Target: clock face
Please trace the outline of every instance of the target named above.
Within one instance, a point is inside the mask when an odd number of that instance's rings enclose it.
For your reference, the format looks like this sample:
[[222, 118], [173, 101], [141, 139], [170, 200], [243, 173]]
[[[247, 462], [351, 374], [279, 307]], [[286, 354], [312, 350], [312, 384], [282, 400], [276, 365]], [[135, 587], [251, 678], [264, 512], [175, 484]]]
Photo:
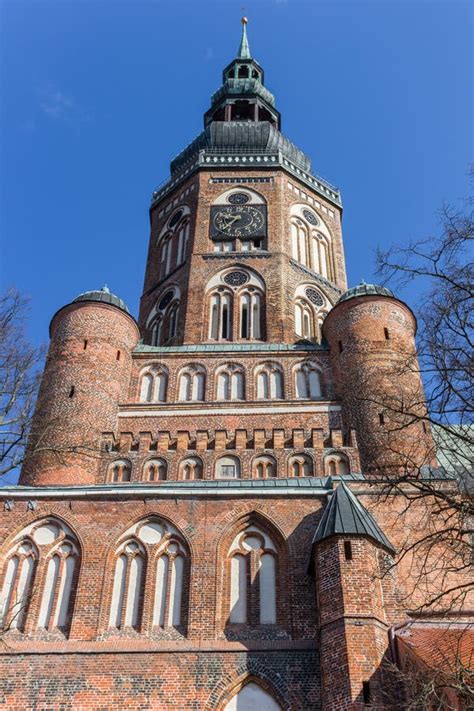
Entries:
[[211, 215], [211, 236], [225, 235], [231, 237], [264, 236], [266, 225], [266, 216], [262, 206], [240, 205], [225, 205], [213, 208]]

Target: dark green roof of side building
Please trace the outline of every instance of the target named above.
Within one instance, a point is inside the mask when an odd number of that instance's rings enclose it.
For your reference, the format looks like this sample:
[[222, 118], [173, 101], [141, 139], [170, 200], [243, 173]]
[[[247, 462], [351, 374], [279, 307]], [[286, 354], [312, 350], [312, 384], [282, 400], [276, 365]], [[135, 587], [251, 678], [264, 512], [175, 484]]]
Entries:
[[394, 554], [395, 549], [386, 537], [374, 518], [360, 502], [352, 492], [342, 480], [329, 500], [315, 533], [312, 545], [336, 535], [340, 535], [369, 537]]
[[338, 299], [337, 304], [355, 297], [370, 296], [375, 295], [396, 298], [391, 290], [383, 286], [362, 282], [356, 286], [349, 289]]
[[81, 302], [99, 302], [115, 306], [130, 315], [130, 312], [125, 302], [121, 298], [116, 295], [111, 293], [107, 286], [105, 286], [99, 290], [93, 290], [82, 293], [75, 298], [72, 303]]

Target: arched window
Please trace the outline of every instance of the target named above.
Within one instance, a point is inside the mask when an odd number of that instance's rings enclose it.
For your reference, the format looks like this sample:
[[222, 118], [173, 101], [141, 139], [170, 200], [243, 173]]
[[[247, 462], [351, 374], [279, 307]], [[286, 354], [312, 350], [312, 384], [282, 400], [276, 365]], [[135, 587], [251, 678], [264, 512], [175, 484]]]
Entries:
[[256, 378], [257, 394], [257, 398], [266, 400], [271, 399], [279, 399], [283, 398], [283, 374], [279, 365], [272, 363], [266, 363], [258, 368]]
[[229, 456], [225, 456], [220, 458], [216, 461], [215, 470], [215, 477], [218, 478], [232, 479], [240, 477], [240, 462], [237, 457]]
[[173, 241], [173, 234], [169, 234], [161, 240], [160, 249], [160, 280], [164, 279], [169, 273], [171, 269], [171, 261]]
[[114, 627], [119, 629], [128, 628], [138, 629], [141, 621], [142, 602], [144, 596], [145, 562], [145, 551], [140, 542], [133, 538], [124, 542], [120, 547], [117, 553], [109, 621], [109, 627]]
[[199, 366], [191, 365], [181, 372], [179, 376], [178, 397], [179, 401], [183, 402], [190, 401], [204, 401], [205, 381], [205, 373], [203, 368]]
[[304, 299], [299, 298], [295, 303], [295, 333], [301, 337], [310, 340], [318, 340], [316, 336], [315, 320], [314, 319], [313, 310], [308, 302]]
[[265, 326], [265, 285], [263, 279], [253, 269], [238, 267], [224, 270], [214, 275], [207, 284], [207, 297], [205, 318], [207, 325], [206, 337], [211, 340], [260, 340], [264, 338]]
[[290, 458], [289, 463], [289, 476], [295, 477], [312, 476], [313, 474], [313, 463], [311, 459], [308, 455], [304, 454], [298, 454]]
[[350, 468], [349, 461], [346, 455], [342, 453], [338, 453], [334, 452], [327, 456], [324, 461], [324, 466], [326, 474], [330, 476], [340, 476], [345, 475], [350, 473]]
[[166, 401], [166, 396], [168, 379], [168, 375], [166, 370], [160, 366], [156, 365], [152, 365], [147, 367], [142, 373], [140, 377], [140, 384], [139, 388], [140, 396], [140, 402], [162, 402]]
[[[26, 624], [50, 631], [59, 630], [66, 633], [70, 626], [73, 603], [73, 598], [79, 563], [79, 549], [76, 538], [69, 527], [54, 519], [48, 519], [28, 525], [17, 537], [6, 558], [6, 567], [0, 605], [0, 619], [2, 628], [24, 630]], [[36, 597], [39, 601], [39, 611], [36, 620], [30, 621], [31, 600]], [[38, 569], [42, 569], [42, 574], [37, 575]]]
[[211, 294], [209, 298], [209, 338], [215, 340], [231, 340], [232, 336], [233, 293], [221, 288]]
[[297, 287], [295, 294], [294, 305], [295, 314], [294, 321], [294, 327], [296, 335], [302, 338], [320, 343], [322, 339], [322, 324], [325, 317], [330, 306], [329, 301], [321, 291], [313, 285], [303, 285]]
[[[133, 525], [125, 534], [115, 553], [115, 568], [109, 618], [109, 628], [122, 629], [132, 628], [143, 631], [154, 632], [169, 628], [182, 626], [186, 587], [185, 582], [186, 569], [189, 558], [186, 545], [177, 530], [170, 524], [156, 517], [152, 517]], [[143, 630], [144, 620], [148, 620], [149, 630]], [[145, 592], [145, 577], [149, 582], [150, 588]]]
[[225, 706], [223, 711], [250, 711], [256, 709], [260, 711], [282, 711], [282, 707], [265, 691], [257, 683], [251, 682], [242, 687], [238, 692]]
[[179, 474], [181, 479], [186, 480], [203, 479], [203, 467], [201, 459], [197, 457], [190, 457], [185, 459], [180, 463], [179, 468]]
[[308, 399], [312, 400], [320, 398], [322, 394], [320, 380], [320, 373], [316, 366], [310, 363], [304, 363], [296, 368], [295, 373], [296, 397], [299, 399]]
[[178, 288], [173, 286], [167, 289], [160, 295], [147, 320], [147, 327], [151, 334], [151, 346], [157, 346], [164, 345], [171, 339], [177, 335], [178, 329], [180, 301], [180, 293]]
[[258, 479], [277, 477], [277, 471], [276, 462], [273, 457], [267, 456], [259, 456], [254, 460], [252, 469], [254, 478], [260, 478]]
[[143, 480], [153, 482], [158, 481], [162, 481], [167, 479], [167, 463], [162, 459], [151, 459], [145, 462], [143, 470]]
[[217, 391], [216, 395], [218, 400], [241, 400], [245, 398], [245, 387], [244, 372], [241, 366], [232, 364], [228, 364], [218, 371], [217, 378]]
[[117, 460], [111, 463], [108, 468], [108, 480], [113, 483], [130, 482], [131, 480], [131, 464], [128, 460], [124, 460], [120, 459], [122, 460]]
[[177, 266], [178, 266], [185, 262], [186, 259], [187, 247], [189, 239], [190, 225], [189, 219], [184, 219], [179, 225], [177, 231], [178, 235], [177, 256]]
[[308, 267], [314, 272], [333, 282], [335, 281], [335, 267], [331, 233], [321, 218], [313, 210], [304, 205], [298, 204], [292, 206], [290, 218], [290, 250], [292, 258], [303, 265]]
[[157, 243], [159, 251], [160, 275], [159, 276], [160, 280], [164, 279], [171, 271], [185, 262], [190, 231], [190, 210], [186, 205], [182, 205], [172, 212], [159, 234], [157, 239]]
[[240, 338], [249, 340], [260, 339], [262, 336], [261, 320], [262, 314], [262, 298], [260, 293], [255, 289], [249, 288], [240, 294], [240, 299], [239, 304], [240, 312], [239, 316], [240, 320]]
[[250, 526], [235, 537], [230, 548], [229, 555], [230, 598], [229, 623], [250, 625], [275, 624], [277, 619], [276, 579], [277, 571], [277, 553], [276, 548], [270, 537], [257, 526]]

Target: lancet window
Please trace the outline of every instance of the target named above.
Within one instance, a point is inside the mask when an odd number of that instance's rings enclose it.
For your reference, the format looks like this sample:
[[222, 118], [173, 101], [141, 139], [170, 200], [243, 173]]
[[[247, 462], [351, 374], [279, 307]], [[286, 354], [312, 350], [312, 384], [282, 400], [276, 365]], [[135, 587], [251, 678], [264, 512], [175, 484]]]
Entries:
[[159, 276], [160, 280], [164, 279], [173, 270], [185, 262], [189, 240], [190, 228], [189, 208], [186, 206], [180, 206], [173, 212], [160, 232], [157, 242], [159, 251], [159, 261], [160, 267]]
[[277, 620], [277, 594], [276, 590], [278, 557], [276, 548], [270, 537], [257, 526], [250, 526], [235, 537], [229, 550], [230, 606], [228, 618], [229, 623], [250, 625], [275, 624]]
[[168, 378], [168, 373], [161, 365], [150, 365], [140, 374], [139, 384], [140, 402], [162, 402], [166, 401]]
[[109, 465], [108, 472], [108, 478], [111, 483], [131, 482], [131, 463], [127, 460], [121, 459], [113, 462]]
[[311, 363], [301, 363], [295, 370], [295, 379], [296, 397], [299, 399], [307, 399], [312, 400], [320, 398], [322, 394], [320, 379], [320, 373], [317, 367]]
[[309, 268], [316, 273], [333, 282], [335, 281], [335, 270], [332, 240], [330, 232], [320, 217], [316, 215], [314, 211], [303, 205], [294, 205], [291, 210], [290, 221], [291, 228], [290, 240], [292, 257], [301, 264]]
[[205, 392], [205, 372], [202, 367], [194, 365], [190, 365], [180, 373], [178, 381], [178, 399], [183, 402], [190, 401], [203, 401]]
[[[109, 628], [122, 630], [131, 629], [143, 631], [143, 619], [149, 620], [150, 632], [173, 627], [179, 627], [183, 624], [184, 580], [188, 556], [186, 546], [180, 534], [168, 523], [153, 517], [135, 525], [125, 533], [115, 553], [115, 565], [109, 617]], [[145, 589], [146, 579], [150, 585], [149, 589]]]
[[176, 336], [178, 331], [178, 323], [180, 303], [180, 293], [178, 287], [171, 287], [160, 295], [147, 320], [147, 327], [151, 336], [151, 345], [156, 346], [164, 345]]
[[302, 285], [297, 288], [295, 295], [294, 307], [295, 319], [295, 332], [298, 337], [317, 342], [321, 342], [322, 336], [321, 330], [323, 321], [327, 313], [329, 303], [326, 298], [318, 289], [311, 285]]
[[218, 371], [217, 378], [217, 400], [241, 400], [245, 398], [245, 381], [243, 367], [233, 364], [229, 364]]
[[219, 288], [210, 295], [209, 302], [210, 313], [209, 316], [209, 338], [215, 340], [232, 340], [233, 295], [231, 291], [224, 288]]
[[[32, 523], [19, 534], [6, 556], [3, 588], [0, 603], [0, 624], [5, 629], [16, 629], [23, 631], [45, 630], [67, 632], [70, 627], [73, 603], [73, 597], [80, 559], [78, 543], [75, 536], [69, 527], [53, 518]], [[36, 607], [30, 603], [37, 597], [40, 604], [36, 617], [32, 619], [31, 611]]]
[[283, 398], [283, 374], [281, 368], [277, 364], [271, 363], [266, 363], [258, 368], [256, 376], [257, 398], [266, 400]]

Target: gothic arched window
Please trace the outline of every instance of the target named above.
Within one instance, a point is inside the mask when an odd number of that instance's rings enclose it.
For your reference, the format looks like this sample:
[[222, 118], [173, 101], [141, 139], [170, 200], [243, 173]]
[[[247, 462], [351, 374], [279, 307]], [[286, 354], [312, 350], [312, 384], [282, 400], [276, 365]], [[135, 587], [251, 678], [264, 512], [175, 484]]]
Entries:
[[217, 393], [216, 391], [217, 400], [241, 400], [245, 398], [245, 385], [244, 372], [242, 367], [234, 364], [229, 364], [219, 369], [217, 376]]
[[311, 363], [303, 363], [295, 369], [295, 377], [296, 397], [299, 399], [305, 399], [314, 400], [320, 398], [322, 394], [320, 379], [320, 373], [317, 367]]
[[166, 401], [168, 377], [167, 371], [162, 367], [158, 365], [149, 366], [141, 373], [139, 382], [140, 402], [162, 402]]
[[257, 399], [279, 399], [283, 398], [283, 374], [279, 365], [272, 363], [266, 363], [258, 368], [256, 376], [257, 394]]
[[180, 293], [178, 287], [170, 287], [163, 292], [158, 298], [155, 305], [149, 315], [147, 321], [147, 327], [151, 334], [151, 346], [157, 346], [164, 345], [171, 339], [177, 335], [180, 303]]
[[190, 210], [186, 205], [182, 205], [173, 211], [158, 235], [157, 242], [159, 253], [159, 260], [160, 266], [159, 279], [162, 280], [175, 268], [181, 265], [186, 259], [187, 247], [189, 239], [190, 229]]
[[240, 461], [237, 457], [229, 456], [220, 457], [216, 462], [215, 467], [215, 477], [218, 478], [232, 479], [240, 477]]
[[305, 205], [298, 204], [292, 206], [290, 217], [290, 250], [292, 258], [303, 265], [308, 267], [314, 272], [333, 282], [335, 281], [335, 268], [331, 233], [320, 217]]
[[111, 483], [131, 482], [131, 463], [127, 460], [120, 459], [122, 460], [117, 460], [111, 463], [108, 468], [108, 478]]
[[197, 457], [189, 457], [180, 462], [179, 469], [179, 478], [184, 480], [188, 480], [203, 479], [203, 467], [201, 459]]
[[230, 606], [228, 620], [230, 624], [244, 624], [252, 626], [266, 624], [277, 624], [277, 595], [276, 591], [277, 569], [277, 550], [271, 538], [257, 526], [249, 526], [234, 538], [229, 551], [229, 590]]
[[180, 372], [178, 380], [178, 398], [180, 402], [202, 401], [204, 400], [205, 388], [205, 370], [200, 366], [194, 365], [190, 365]]
[[[170, 524], [154, 516], [132, 526], [124, 535], [121, 542], [115, 552], [115, 567], [109, 617], [109, 628], [122, 629], [133, 629], [150, 632], [159, 631], [163, 629], [182, 626], [186, 587], [184, 579], [189, 558], [186, 545], [177, 530]], [[149, 630], [143, 630], [144, 620], [148, 620]], [[145, 592], [145, 578], [149, 581], [150, 589]]]
[[[74, 583], [77, 577], [80, 558], [77, 540], [70, 528], [56, 519], [47, 519], [29, 525], [17, 536], [5, 559], [5, 573], [0, 605], [0, 620], [2, 628], [24, 630], [26, 625], [31, 629], [61, 630], [64, 634], [70, 627], [75, 587]], [[36, 619], [30, 619], [30, 613], [34, 607], [31, 603], [37, 596], [39, 603], [39, 607]]]
[[143, 480], [153, 482], [158, 481], [162, 481], [167, 479], [167, 464], [165, 460], [161, 459], [151, 459], [146, 461], [143, 468]]
[[329, 305], [329, 302], [319, 289], [312, 285], [301, 285], [296, 289], [294, 305], [295, 310], [294, 325], [295, 332], [299, 337], [321, 343], [322, 335], [321, 327]]
[[308, 455], [304, 454], [298, 454], [291, 457], [289, 461], [289, 476], [295, 477], [312, 476], [313, 474], [313, 463], [311, 459]]
[[254, 479], [255, 478], [260, 478], [258, 479], [277, 477], [277, 469], [276, 462], [273, 457], [266, 455], [264, 456], [260, 456], [254, 459], [252, 469]]
[[210, 294], [209, 301], [209, 338], [215, 340], [232, 340], [232, 335], [233, 294], [231, 291], [221, 288]]
[[255, 340], [261, 339], [262, 335], [261, 318], [262, 320], [262, 295], [255, 289], [249, 288], [240, 293], [239, 304], [240, 339]]

